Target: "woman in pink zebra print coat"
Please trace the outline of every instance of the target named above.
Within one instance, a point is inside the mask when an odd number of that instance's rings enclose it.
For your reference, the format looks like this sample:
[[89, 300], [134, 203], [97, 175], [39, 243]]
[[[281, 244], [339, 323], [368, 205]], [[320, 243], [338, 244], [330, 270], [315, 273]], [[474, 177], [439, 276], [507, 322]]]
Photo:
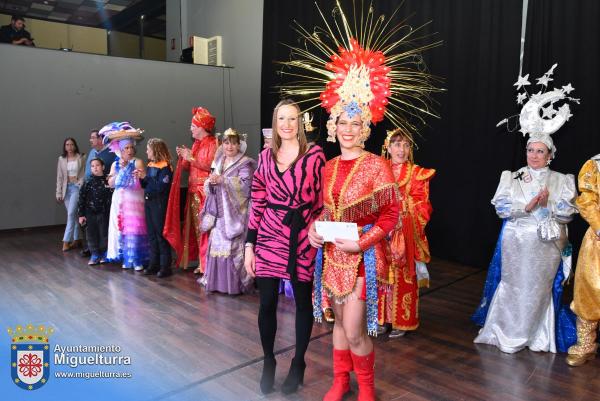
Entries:
[[308, 240], [308, 228], [319, 215], [322, 209], [322, 190], [321, 177], [326, 158], [320, 146], [308, 146], [301, 120], [299, 107], [292, 100], [282, 100], [275, 108], [273, 116], [273, 133], [272, 146], [261, 152], [252, 185], [251, 204], [247, 239], [245, 249], [245, 266], [249, 276], [255, 276], [260, 295], [260, 305], [258, 321], [264, 356], [264, 365], [260, 384], [261, 390], [265, 394], [273, 391], [274, 378], [276, 365], [273, 350], [277, 325], [276, 314], [280, 279], [289, 279], [292, 284], [296, 306], [296, 349], [288, 375], [281, 388], [285, 394], [293, 393], [303, 381], [305, 367], [304, 356], [309, 342], [313, 321], [312, 296], [312, 284], [316, 249], [311, 246]]

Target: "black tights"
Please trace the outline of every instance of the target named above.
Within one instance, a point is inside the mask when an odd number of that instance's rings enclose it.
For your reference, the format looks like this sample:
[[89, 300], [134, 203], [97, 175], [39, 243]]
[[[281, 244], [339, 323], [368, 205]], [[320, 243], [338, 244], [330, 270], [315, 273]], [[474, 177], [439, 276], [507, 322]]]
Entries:
[[[265, 358], [270, 358], [274, 357], [274, 345], [277, 328], [277, 310], [280, 280], [275, 278], [260, 278], [259, 276], [256, 280], [260, 296], [260, 305], [258, 317], [258, 322], [262, 346]], [[296, 340], [295, 355], [294, 359], [298, 362], [304, 362], [304, 356], [309, 344], [313, 323], [312, 290], [312, 282], [299, 282], [292, 284], [296, 308], [295, 322]]]

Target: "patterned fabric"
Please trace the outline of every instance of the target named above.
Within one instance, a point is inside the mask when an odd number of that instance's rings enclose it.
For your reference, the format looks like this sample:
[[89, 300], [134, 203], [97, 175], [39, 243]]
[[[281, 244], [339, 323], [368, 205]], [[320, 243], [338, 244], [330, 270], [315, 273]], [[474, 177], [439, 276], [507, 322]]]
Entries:
[[[367, 331], [368, 335], [377, 336], [378, 314], [378, 292], [377, 279], [376, 260], [375, 247], [374, 245], [363, 251], [365, 274], [365, 291]], [[362, 233], [366, 234], [373, 228], [373, 224], [368, 224], [363, 227]]]
[[322, 309], [324, 304], [323, 299], [322, 274], [323, 272], [323, 248], [319, 248], [316, 255], [315, 260], [314, 280], [313, 299], [313, 314], [315, 321], [321, 323], [323, 313]]
[[[574, 333], [573, 320], [561, 318], [568, 310], [561, 302], [563, 278], [569, 275], [570, 259], [566, 225], [577, 211], [573, 204], [576, 194], [574, 176], [557, 173], [546, 168], [535, 170], [525, 167], [516, 172], [504, 171], [492, 202], [499, 217], [504, 219], [499, 246], [494, 253], [495, 259], [490, 266], [499, 270], [487, 272], [489, 280], [499, 281], [497, 285], [486, 283], [484, 297], [480, 308], [488, 308], [483, 327], [473, 342], [494, 345], [507, 354], [517, 352], [526, 347], [533, 351], [556, 352], [564, 349], [562, 341], [574, 336], [561, 334], [562, 327], [569, 327]], [[550, 216], [560, 225], [560, 238], [551, 242], [541, 241], [538, 231], [539, 222]], [[528, 214], [524, 208], [543, 187], [547, 188], [550, 194], [547, 207], [538, 207]], [[480, 318], [484, 313], [477, 312]]]
[[[319, 215], [322, 209], [322, 173], [325, 163], [325, 157], [320, 146], [312, 146], [309, 150], [285, 171], [280, 172], [269, 148], [260, 153], [257, 167], [252, 185], [251, 202], [247, 241], [255, 243], [256, 267], [256, 277], [291, 279], [288, 270], [288, 261], [295, 256], [297, 280], [305, 282], [312, 281], [316, 249], [311, 246], [308, 240], [308, 228]], [[292, 229], [291, 224], [286, 225], [286, 216], [290, 216], [290, 211], [301, 213], [302, 226], [299, 230], [295, 244], [291, 244], [290, 237]], [[296, 245], [296, 255], [289, 255], [292, 245]]]
[[[564, 278], [562, 261], [553, 280], [552, 293], [552, 299], [554, 311], [555, 323], [555, 338], [556, 348], [558, 352], [566, 352], [568, 348], [576, 342], [576, 316], [562, 303], [563, 285]], [[505, 225], [507, 220], [504, 220], [502, 227], [491, 262], [488, 268], [488, 272], [485, 283], [483, 296], [480, 304], [471, 318], [474, 323], [480, 326], [484, 326], [490, 305], [497, 288], [500, 282], [502, 273], [502, 239]]]
[[84, 217], [87, 213], [94, 214], [109, 212], [113, 190], [113, 189], [108, 186], [107, 177], [103, 175], [104, 176], [93, 176], [87, 181], [83, 185], [79, 192], [78, 217]]
[[[163, 235], [175, 250], [177, 254], [177, 265], [184, 268], [188, 267], [191, 261], [198, 260], [200, 269], [204, 272], [206, 252], [208, 237], [206, 233], [199, 233], [199, 228], [197, 216], [202, 209], [205, 199], [204, 184], [210, 173], [211, 165], [217, 149], [217, 142], [215, 136], [208, 136], [195, 141], [191, 150], [193, 161], [179, 160], [173, 178], [172, 189], [170, 193], [164, 230]], [[181, 175], [184, 170], [189, 170], [188, 189], [184, 217], [184, 226], [181, 230], [180, 221], [180, 191], [174, 188], [180, 189]]]
[[[378, 292], [376, 263], [375, 250], [375, 246], [372, 246], [364, 251], [365, 289], [364, 289], [366, 305], [366, 309], [367, 331], [369, 335], [377, 336], [378, 314]], [[319, 248], [316, 257], [314, 278], [315, 279], [313, 295], [313, 316], [317, 322], [322, 322], [323, 308], [329, 307], [329, 299], [323, 291], [322, 283], [323, 263], [323, 249]], [[368, 224], [361, 229], [363, 234], [368, 232], [374, 225]]]
[[[244, 267], [244, 243], [247, 225], [248, 211], [251, 184], [256, 162], [243, 154], [229, 166], [224, 166], [225, 156], [221, 154], [215, 159], [216, 173], [221, 175], [223, 182], [212, 186], [207, 180], [205, 190], [209, 198], [214, 197], [215, 202], [207, 201], [201, 214], [208, 213], [216, 217], [215, 225], [210, 234], [208, 245], [206, 271], [203, 279], [207, 291], [216, 291], [231, 294], [237, 294], [248, 291], [251, 287], [252, 279], [248, 276]], [[212, 205], [215, 210], [210, 210]]]
[[419, 325], [418, 307], [419, 299], [419, 287], [428, 286], [428, 282], [419, 282], [416, 271], [415, 261], [426, 263], [430, 261], [429, 245], [425, 232], [425, 227], [430, 219], [433, 210], [429, 198], [429, 183], [435, 174], [435, 170], [427, 169], [411, 163], [404, 163], [391, 165], [401, 196], [400, 210], [401, 228], [394, 231], [391, 235], [390, 245], [392, 253], [394, 283], [392, 291], [388, 294], [380, 294], [379, 317], [379, 324], [390, 323], [394, 329], [405, 330], [416, 330]]
[[192, 116], [192, 124], [197, 127], [201, 127], [210, 133], [213, 129], [215, 124], [215, 119], [208, 110], [202, 107], [196, 107], [192, 109], [193, 118]]
[[574, 297], [571, 307], [579, 317], [587, 321], [600, 321], [600, 242], [597, 235], [600, 230], [600, 186], [600, 172], [598, 168], [600, 161], [600, 154], [584, 164], [578, 176], [578, 183], [580, 194], [576, 201], [577, 206], [582, 216], [590, 226], [583, 239], [575, 272]]
[[324, 209], [321, 219], [331, 221], [355, 222], [360, 228], [373, 223], [373, 228], [360, 236], [359, 245], [363, 252], [352, 254], [341, 251], [329, 242], [324, 245], [323, 286], [334, 296], [342, 298], [352, 293], [363, 257], [364, 251], [374, 246], [378, 282], [383, 285], [390, 285], [389, 268], [389, 246], [384, 237], [396, 227], [398, 220], [398, 191], [389, 165], [384, 159], [366, 151], [359, 158], [352, 160], [342, 160], [338, 157], [327, 162], [324, 173]]
[[120, 159], [116, 158], [114, 166], [116, 174], [115, 187], [111, 207], [109, 223], [109, 237], [107, 253], [107, 259], [114, 262], [121, 262], [124, 266], [129, 268], [137, 266], [147, 265], [149, 260], [149, 248], [144, 206], [144, 192], [138, 179], [132, 175], [135, 168], [135, 159], [131, 160], [124, 168], [120, 167]]

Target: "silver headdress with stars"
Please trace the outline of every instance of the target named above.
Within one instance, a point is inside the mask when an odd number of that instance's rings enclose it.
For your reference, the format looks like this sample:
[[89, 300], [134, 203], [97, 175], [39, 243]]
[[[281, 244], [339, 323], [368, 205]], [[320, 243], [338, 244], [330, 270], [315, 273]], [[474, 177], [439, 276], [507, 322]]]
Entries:
[[[581, 100], [567, 96], [574, 90], [570, 83], [559, 89], [548, 90], [549, 81], [553, 81], [552, 75], [557, 66], [556, 62], [543, 76], [537, 79], [537, 85], [542, 87], [539, 92], [530, 95], [525, 86], [531, 85], [528, 74], [524, 76], [520, 76], [515, 84], [519, 92], [516, 101], [520, 106], [525, 102], [519, 114], [508, 117], [498, 123], [497, 127], [506, 124], [508, 131], [513, 132], [518, 129], [524, 135], [529, 135], [528, 144], [534, 142], [540, 142], [546, 145], [554, 158], [556, 151], [551, 135], [561, 128], [572, 116], [568, 101], [579, 104]], [[518, 124], [511, 125], [510, 121], [518, 116]], [[555, 109], [555, 104], [560, 101], [566, 101], [559, 107]]]

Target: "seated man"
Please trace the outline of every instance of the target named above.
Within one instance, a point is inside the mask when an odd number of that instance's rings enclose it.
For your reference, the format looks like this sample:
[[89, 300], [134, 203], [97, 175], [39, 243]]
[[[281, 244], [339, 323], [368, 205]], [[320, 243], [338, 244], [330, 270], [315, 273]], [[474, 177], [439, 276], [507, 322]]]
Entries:
[[11, 24], [0, 27], [0, 42], [5, 43], [9, 43], [17, 45], [30, 46], [35, 46], [30, 34], [25, 28], [25, 22], [23, 16], [13, 15], [11, 19]]

